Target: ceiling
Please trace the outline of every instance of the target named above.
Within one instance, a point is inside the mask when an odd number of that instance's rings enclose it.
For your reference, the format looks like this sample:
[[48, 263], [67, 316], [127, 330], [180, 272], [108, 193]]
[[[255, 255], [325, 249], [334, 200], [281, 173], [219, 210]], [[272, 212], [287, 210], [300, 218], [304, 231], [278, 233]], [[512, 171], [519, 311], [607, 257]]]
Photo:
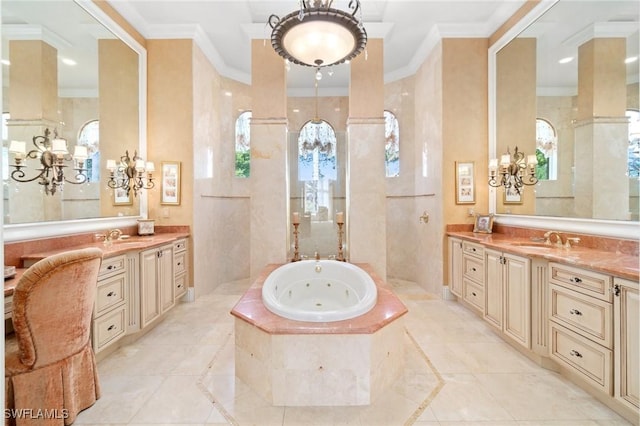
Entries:
[[[249, 84], [251, 64], [251, 39], [267, 39], [265, 47], [270, 48], [270, 28], [266, 22], [271, 14], [283, 16], [295, 10], [298, 6], [298, 0], [108, 0], [111, 5], [147, 39], [189, 38], [194, 40], [221, 75]], [[361, 0], [362, 19], [369, 38], [384, 38], [384, 82], [391, 82], [415, 73], [433, 47], [444, 37], [488, 37], [523, 4], [525, 0]], [[575, 91], [577, 72], [576, 61], [564, 67], [556, 63], [559, 58], [573, 55], [583, 37], [598, 31], [622, 31], [628, 39], [628, 54], [638, 54], [638, 20], [640, 2], [633, 0], [562, 0], [534, 25], [525, 30], [522, 35], [538, 37], [539, 74], [539, 91]], [[96, 77], [86, 77], [86, 69], [97, 66], [95, 40], [91, 46], [81, 39], [88, 34], [93, 38], [112, 36], [70, 0], [2, 0], [2, 32], [4, 41], [9, 33], [23, 37], [26, 30], [39, 29], [58, 50], [58, 55], [78, 58], [76, 67], [59, 66], [61, 90], [69, 94], [95, 91]], [[312, 96], [315, 69], [292, 64], [287, 76], [289, 96]], [[348, 87], [349, 65], [343, 64], [332, 68], [332, 76], [326, 69], [319, 85], [320, 96], [345, 95]], [[638, 62], [628, 67], [629, 74], [637, 81], [638, 66]], [[347, 10], [347, 0], [335, 0], [332, 7]], [[3, 60], [8, 49], [3, 44]], [[592, 22], [599, 22], [597, 30]]]
[[[266, 46], [270, 46], [270, 27], [266, 24], [271, 13], [282, 17], [298, 8], [298, 0], [204, 0], [195, 1], [173, 0], [109, 0], [110, 4], [140, 31], [145, 38], [195, 38], [201, 48], [222, 75], [250, 84], [251, 53], [250, 49], [251, 39], [267, 39]], [[392, 81], [413, 74], [431, 49], [441, 37], [488, 37], [523, 4], [523, 0], [448, 0], [443, 1], [393, 0], [361, 0], [362, 19], [369, 38], [384, 38], [384, 73], [386, 81]], [[292, 65], [288, 73], [288, 89], [291, 96], [312, 94], [315, 70], [309, 67]], [[348, 83], [349, 67], [345, 64], [334, 67], [332, 77], [326, 71], [319, 85], [321, 94], [346, 94]], [[348, 0], [335, 0], [332, 7], [347, 10]]]

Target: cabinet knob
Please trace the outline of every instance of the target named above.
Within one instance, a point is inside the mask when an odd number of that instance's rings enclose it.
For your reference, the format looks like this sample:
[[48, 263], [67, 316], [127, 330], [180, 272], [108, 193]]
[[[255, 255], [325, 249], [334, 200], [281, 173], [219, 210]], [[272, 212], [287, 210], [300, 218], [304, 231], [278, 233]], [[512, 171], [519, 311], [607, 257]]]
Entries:
[[107, 331], [111, 331], [117, 327], [113, 324], [111, 325], [107, 328]]
[[108, 293], [107, 296], [107, 297], [111, 297], [116, 296], [116, 293], [112, 291]]
[[476, 268], [472, 268], [470, 269], [474, 272], [476, 272]]
[[574, 356], [580, 358], [584, 357], [581, 355], [583, 354], [579, 354], [581, 353], [575, 350], [571, 350], [570, 353], [571, 356]]
[[477, 296], [476, 292], [472, 292], [471, 294], [475, 297], [476, 296]]
[[110, 265], [105, 269], [110, 270], [116, 269], [115, 268], [116, 266], [114, 265]]
[[571, 309], [569, 312], [570, 314], [580, 316], [582, 315], [581, 311], [580, 311], [576, 309]]
[[582, 279], [578, 277], [571, 277], [569, 281], [573, 283], [582, 283]]

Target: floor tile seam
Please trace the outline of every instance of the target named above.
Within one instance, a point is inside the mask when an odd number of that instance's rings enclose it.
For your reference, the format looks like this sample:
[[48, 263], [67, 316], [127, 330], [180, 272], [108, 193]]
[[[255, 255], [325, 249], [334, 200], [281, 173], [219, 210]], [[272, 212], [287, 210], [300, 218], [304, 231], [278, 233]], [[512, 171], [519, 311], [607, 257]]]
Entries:
[[431, 403], [443, 388], [445, 384], [444, 378], [435, 366], [422, 348], [417, 342], [407, 327], [405, 327], [405, 332], [413, 346], [419, 355], [436, 377], [437, 381], [437, 385], [418, 406], [418, 407], [406, 421], [405, 420], [404, 426], [409, 426], [415, 423], [418, 418], [422, 415], [424, 411]]
[[[161, 377], [162, 379], [157, 385], [154, 390], [154, 391], [150, 393], [148, 397], [141, 403], [139, 407], [128, 419], [126, 424], [131, 424], [133, 419], [138, 415], [148, 402], [152, 400], [155, 395], [166, 381], [169, 378], [165, 375], [156, 375], [157, 377]], [[132, 377], [132, 375], [128, 375], [127, 377]], [[140, 422], [135, 422], [138, 423]]]
[[233, 331], [229, 331], [226, 335], [223, 342], [213, 356], [211, 360], [199, 375], [196, 381], [196, 385], [205, 396], [213, 405], [213, 409], [218, 411], [231, 425], [240, 426], [235, 419], [223, 406], [206, 386], [204, 383], [204, 379], [217, 361], [221, 355], [221, 354], [226, 348], [234, 334]]

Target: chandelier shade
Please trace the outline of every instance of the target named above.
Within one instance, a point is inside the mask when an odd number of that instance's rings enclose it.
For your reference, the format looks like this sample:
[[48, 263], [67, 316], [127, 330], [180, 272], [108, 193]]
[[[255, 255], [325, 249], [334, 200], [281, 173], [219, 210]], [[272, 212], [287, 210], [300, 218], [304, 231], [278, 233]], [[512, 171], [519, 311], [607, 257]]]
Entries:
[[352, 59], [365, 49], [367, 41], [367, 34], [360, 19], [354, 17], [361, 6], [359, 0], [350, 0], [349, 5], [351, 13], [329, 7], [332, 2], [327, 0], [314, 0], [314, 7], [309, 7], [306, 1], [301, 1], [300, 9], [285, 16], [281, 19], [276, 15], [271, 15], [268, 22], [272, 29], [271, 42], [274, 49], [278, 54], [293, 63], [306, 66], [319, 67], [336, 65]]

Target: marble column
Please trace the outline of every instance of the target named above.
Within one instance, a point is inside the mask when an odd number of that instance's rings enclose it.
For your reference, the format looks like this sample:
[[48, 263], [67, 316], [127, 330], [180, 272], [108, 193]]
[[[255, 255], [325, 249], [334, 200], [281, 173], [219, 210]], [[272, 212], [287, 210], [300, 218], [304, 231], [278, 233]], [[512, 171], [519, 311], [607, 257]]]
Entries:
[[626, 177], [627, 165], [628, 127], [625, 115], [626, 101], [626, 70], [624, 61], [626, 52], [626, 43], [624, 38], [595, 38], [581, 45], [579, 49], [578, 80], [578, 112], [575, 131], [575, 212], [577, 216], [598, 219], [629, 220], [629, 185], [619, 183], [629, 181]]
[[289, 179], [287, 153], [286, 82], [286, 72], [283, 59], [277, 55], [269, 43], [262, 40], [252, 40], [252, 105], [250, 179], [251, 185], [250, 220], [250, 276], [254, 280], [268, 263], [285, 263], [288, 257], [289, 225]]
[[[9, 140], [25, 141], [27, 152], [36, 148], [32, 142], [34, 136], [43, 135], [48, 127], [52, 139], [54, 130], [59, 130], [60, 120], [58, 113], [57, 62], [57, 50], [45, 42], [38, 40], [11, 40], [9, 44], [9, 57], [11, 64], [9, 68], [9, 108], [10, 118], [8, 122]], [[42, 186], [36, 182], [20, 183], [10, 179], [8, 191], [8, 206], [5, 210], [5, 221], [11, 223], [14, 216], [21, 222], [36, 222], [48, 220], [57, 220], [61, 218], [60, 193], [53, 197], [41, 194]], [[27, 167], [23, 169], [26, 178], [31, 178], [38, 174], [37, 170], [41, 165], [38, 159], [28, 159]], [[10, 155], [10, 165], [13, 161], [13, 155]], [[15, 170], [10, 167], [9, 173]]]
[[348, 259], [354, 263], [362, 262], [371, 264], [379, 276], [386, 277], [386, 190], [384, 156], [385, 139], [384, 134], [384, 113], [383, 44], [382, 39], [369, 39], [366, 50], [351, 62], [351, 72], [349, 92], [349, 116], [347, 124], [347, 174], [346, 183], [347, 213], [346, 223]]

